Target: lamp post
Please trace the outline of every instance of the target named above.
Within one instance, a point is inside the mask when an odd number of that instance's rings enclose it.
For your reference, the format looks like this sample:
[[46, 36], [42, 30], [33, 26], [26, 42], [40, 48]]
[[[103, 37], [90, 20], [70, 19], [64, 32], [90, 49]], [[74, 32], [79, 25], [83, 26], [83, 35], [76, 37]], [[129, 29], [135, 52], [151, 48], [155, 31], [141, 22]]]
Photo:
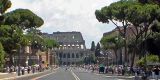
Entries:
[[106, 62], [106, 51], [104, 50], [103, 49], [100, 53], [100, 60], [102, 60], [102, 61], [101, 65], [102, 63], [105, 64], [106, 64], [105, 60]]
[[55, 59], [53, 58], [55, 58], [53, 53], [52, 55], [51, 53], [50, 61], [50, 65], [55, 65], [54, 61]]
[[33, 48], [34, 52], [34, 58], [33, 61], [34, 59], [33, 64], [34, 65], [37, 63], [39, 63], [39, 58], [38, 60], [39, 55], [38, 58], [36, 54], [37, 45], [37, 41], [35, 39]]
[[56, 64], [56, 55], [54, 54], [53, 58], [54, 56], [54, 67]]
[[111, 54], [111, 52], [110, 51], [106, 51], [107, 62], [107, 66], [109, 66], [109, 54]]
[[[13, 64], [14, 66], [17, 65], [16, 62], [15, 58], [16, 59], [15, 55], [14, 54], [13, 59]], [[17, 50], [15, 49], [13, 50], [12, 51], [13, 54], [17, 52]]]
[[20, 59], [21, 49], [21, 45], [19, 43], [19, 48], [18, 52], [19, 50], [18, 55], [18, 60], [19, 58], [18, 63], [18, 76], [22, 75], [20, 73]]
[[29, 39], [28, 51], [29, 54], [27, 58], [28, 58], [28, 66], [30, 66], [31, 53], [31, 41]]
[[146, 43], [145, 39], [143, 39], [144, 43], [144, 50], [145, 54], [144, 57], [144, 61], [145, 71], [147, 67], [147, 58], [146, 60], [147, 56], [147, 51], [145, 50], [146, 48]]
[[27, 55], [26, 66], [28, 66], [28, 62], [29, 58]]

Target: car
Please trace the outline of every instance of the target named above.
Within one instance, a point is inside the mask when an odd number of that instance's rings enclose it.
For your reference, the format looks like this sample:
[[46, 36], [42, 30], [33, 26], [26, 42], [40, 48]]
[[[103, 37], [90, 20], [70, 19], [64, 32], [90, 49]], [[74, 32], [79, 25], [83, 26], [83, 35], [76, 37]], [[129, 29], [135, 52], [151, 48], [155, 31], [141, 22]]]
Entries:
[[100, 64], [99, 67], [99, 73], [104, 73], [105, 71], [105, 66], [102, 64]]

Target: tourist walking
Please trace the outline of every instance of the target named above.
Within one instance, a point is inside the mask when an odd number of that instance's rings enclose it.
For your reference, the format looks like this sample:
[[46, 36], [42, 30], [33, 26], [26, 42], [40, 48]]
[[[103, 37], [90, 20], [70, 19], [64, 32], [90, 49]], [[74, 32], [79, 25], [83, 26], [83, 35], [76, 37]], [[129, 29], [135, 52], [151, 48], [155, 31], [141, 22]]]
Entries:
[[159, 71], [160, 71], [158, 67], [157, 66], [154, 70], [155, 78], [155, 80], [158, 80], [159, 76]]

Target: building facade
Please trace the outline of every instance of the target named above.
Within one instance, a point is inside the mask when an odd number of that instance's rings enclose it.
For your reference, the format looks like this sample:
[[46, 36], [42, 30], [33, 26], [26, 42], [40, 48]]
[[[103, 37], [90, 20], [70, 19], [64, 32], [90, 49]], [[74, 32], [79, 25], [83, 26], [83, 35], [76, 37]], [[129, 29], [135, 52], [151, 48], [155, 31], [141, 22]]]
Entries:
[[58, 56], [58, 61], [60, 65], [68, 65], [81, 64], [83, 61], [87, 53], [86, 51], [85, 40], [83, 38], [81, 33], [79, 32], [53, 32], [53, 34], [48, 34], [44, 33], [43, 35], [46, 37], [51, 38], [49, 39], [53, 39], [57, 41], [59, 45], [59, 47], [54, 49], [56, 53], [57, 58]]
[[[132, 57], [131, 53], [128, 53], [128, 47], [127, 49], [127, 53], [126, 58], [127, 56], [127, 61], [125, 61], [124, 57], [125, 59], [125, 51], [123, 46], [122, 48], [118, 49], [117, 52], [117, 58], [113, 49], [109, 49], [108, 52], [109, 50], [112, 54], [111, 58], [114, 60], [111, 62], [116, 63], [116, 59], [118, 62], [118, 63], [123, 64], [131, 64], [132, 59], [131, 61]], [[126, 38], [125, 38], [127, 42], [126, 44], [129, 44], [129, 40], [130, 41], [135, 38], [135, 34], [137, 34], [137, 31], [135, 27], [131, 25], [127, 27], [126, 30]], [[123, 34], [124, 32], [123, 26], [122, 28], [121, 26], [120, 31], [119, 30], [118, 28], [116, 28], [109, 32], [104, 33], [103, 36], [103, 37], [108, 36], [113, 36], [117, 35], [117, 38], [114, 38], [118, 40], [118, 36], [124, 36], [119, 32], [121, 31]], [[138, 61], [138, 55], [136, 55], [135, 59], [135, 63], [137, 59]], [[139, 28], [138, 31], [139, 33]], [[112, 45], [111, 43], [110, 45]]]

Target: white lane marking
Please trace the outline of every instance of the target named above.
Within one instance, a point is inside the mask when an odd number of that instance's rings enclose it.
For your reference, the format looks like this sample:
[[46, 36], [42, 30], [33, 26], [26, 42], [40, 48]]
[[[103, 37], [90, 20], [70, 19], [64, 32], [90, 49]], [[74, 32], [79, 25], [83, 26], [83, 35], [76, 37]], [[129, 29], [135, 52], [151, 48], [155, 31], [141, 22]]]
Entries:
[[76, 80], [80, 80], [78, 76], [77, 76], [72, 70], [70, 71]]
[[42, 76], [31, 79], [32, 80], [36, 80], [44, 77], [52, 74], [56, 73], [56, 71], [51, 73], [50, 73]]
[[100, 75], [102, 74], [93, 73], [96, 75]]
[[31, 79], [32, 80], [36, 80], [49, 75], [56, 73], [56, 70], [60, 69], [58, 68], [53, 70], [54, 72], [49, 73], [45, 75], [42, 75], [42, 76]]

